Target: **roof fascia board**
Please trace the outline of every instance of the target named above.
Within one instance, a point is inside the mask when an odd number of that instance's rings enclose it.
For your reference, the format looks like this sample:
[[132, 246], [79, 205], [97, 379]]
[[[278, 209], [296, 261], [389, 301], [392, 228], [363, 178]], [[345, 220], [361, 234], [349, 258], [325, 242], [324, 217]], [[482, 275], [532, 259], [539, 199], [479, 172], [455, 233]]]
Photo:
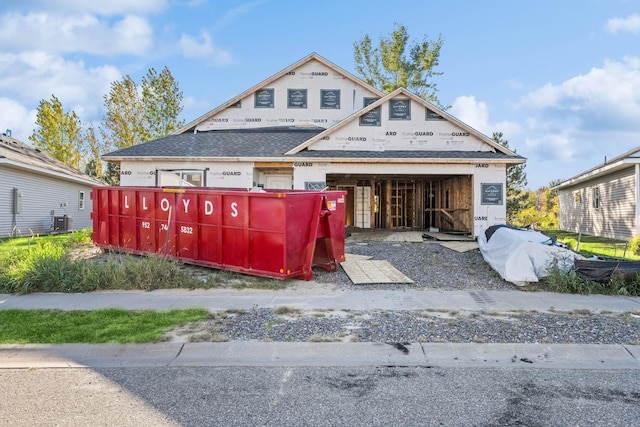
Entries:
[[308, 162], [354, 163], [406, 163], [424, 164], [443, 163], [464, 163], [468, 164], [473, 163], [502, 164], [518, 164], [525, 163], [526, 159], [520, 157], [513, 159], [466, 158], [462, 159], [454, 158], [433, 158], [429, 157], [421, 158], [390, 158], [368, 157], [349, 158], [339, 157], [292, 157], [287, 157], [178, 157], [133, 157], [115, 158], [109, 159], [115, 161], [148, 162], [156, 161], [177, 162], [175, 161], [188, 162], [234, 162], [238, 163], [243, 162], [285, 162], [289, 163], [298, 160]]
[[640, 163], [640, 157], [630, 157], [634, 154], [640, 152], [640, 148], [635, 148], [623, 154], [612, 159], [603, 164], [598, 165], [576, 175], [564, 181], [553, 187], [555, 189], [560, 189], [572, 186], [584, 181], [589, 180], [596, 176], [605, 174], [610, 172], [614, 169], [619, 169], [624, 164], [636, 164]]
[[345, 70], [322, 57], [316, 53], [312, 53], [261, 82], [196, 119], [174, 132], [175, 135], [180, 134], [196, 126], [203, 121], [207, 120], [225, 109], [255, 92], [260, 89], [269, 85], [275, 81], [308, 62], [312, 60], [316, 60], [326, 66], [343, 75], [356, 84], [364, 87], [381, 97], [385, 94]]

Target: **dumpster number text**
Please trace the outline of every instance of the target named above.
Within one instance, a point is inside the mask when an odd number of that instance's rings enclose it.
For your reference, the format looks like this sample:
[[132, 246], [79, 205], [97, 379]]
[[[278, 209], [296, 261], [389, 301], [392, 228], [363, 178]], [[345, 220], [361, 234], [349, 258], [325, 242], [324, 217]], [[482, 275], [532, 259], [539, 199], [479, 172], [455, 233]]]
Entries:
[[180, 228], [180, 232], [184, 234], [193, 234], [193, 227], [189, 226], [181, 226]]
[[144, 221], [143, 220], [141, 224], [142, 228], [146, 229], [150, 229], [151, 227], [150, 222]]

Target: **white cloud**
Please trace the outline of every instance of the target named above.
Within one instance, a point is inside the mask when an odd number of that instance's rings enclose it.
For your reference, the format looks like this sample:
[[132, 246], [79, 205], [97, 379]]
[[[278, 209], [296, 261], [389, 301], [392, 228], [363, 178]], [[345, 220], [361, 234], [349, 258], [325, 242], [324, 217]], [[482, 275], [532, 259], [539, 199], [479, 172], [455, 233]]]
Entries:
[[208, 58], [213, 65], [221, 66], [230, 64], [233, 61], [230, 53], [214, 46], [211, 36], [206, 30], [201, 30], [198, 38], [186, 34], [182, 34], [179, 44], [179, 47], [183, 55], [188, 58]]
[[521, 98], [518, 107], [528, 117], [524, 120], [526, 136], [522, 154], [529, 158], [527, 169], [529, 175], [538, 180], [567, 179], [602, 162], [605, 156], [611, 158], [623, 153], [638, 145], [640, 132], [640, 57], [626, 57], [621, 61], [606, 60], [601, 67], [592, 68], [588, 73], [571, 78], [558, 84], [547, 84]]
[[[461, 96], [456, 98], [449, 112], [456, 118], [465, 123], [489, 137], [492, 137], [494, 132], [502, 132], [506, 140], [513, 136], [520, 134], [520, 125], [514, 122], [507, 121], [492, 123], [489, 119], [489, 111], [486, 103], [476, 100], [474, 96]], [[509, 144], [511, 148], [514, 148], [513, 144]]]
[[0, 111], [2, 111], [2, 127], [1, 132], [3, 133], [7, 130], [11, 130], [11, 136], [23, 142], [28, 143], [28, 137], [32, 134], [36, 117], [36, 110], [29, 110], [15, 100], [7, 98], [0, 98]]
[[617, 34], [619, 32], [629, 32], [633, 34], [640, 34], [640, 14], [633, 14], [625, 18], [613, 18], [608, 20], [606, 26], [607, 30], [613, 34]]
[[[53, 94], [62, 102], [65, 109], [75, 111], [83, 121], [91, 119], [101, 115], [104, 94], [108, 92], [111, 83], [121, 77], [119, 70], [112, 66], [103, 66], [91, 68], [87, 68], [83, 62], [72, 61], [66, 60], [60, 57], [42, 52], [27, 52], [20, 54], [0, 54], [0, 68], [3, 77], [0, 81], [0, 93], [13, 100], [18, 105], [36, 105], [41, 99], [50, 100]], [[3, 110], [3, 115], [10, 114], [21, 117], [25, 114], [14, 107], [9, 110]]]
[[25, 15], [17, 14], [6, 14], [0, 17], [0, 46], [4, 51], [43, 50], [50, 52], [66, 53], [73, 52], [83, 52], [95, 55], [115, 55], [119, 54], [136, 55], [143, 55], [152, 46], [153, 29], [147, 20], [138, 16], [128, 15], [112, 23], [108, 21], [89, 14], [75, 14], [63, 15], [39, 13], [30, 13]]
[[541, 88], [532, 92], [521, 99], [519, 106], [543, 115], [547, 121], [559, 123], [579, 123], [582, 127], [602, 130], [611, 129], [633, 129], [640, 131], [640, 75], [640, 58], [634, 57], [625, 57], [622, 62], [610, 61], [605, 61], [603, 67], [591, 69], [587, 74], [574, 77], [557, 85], [548, 84]]

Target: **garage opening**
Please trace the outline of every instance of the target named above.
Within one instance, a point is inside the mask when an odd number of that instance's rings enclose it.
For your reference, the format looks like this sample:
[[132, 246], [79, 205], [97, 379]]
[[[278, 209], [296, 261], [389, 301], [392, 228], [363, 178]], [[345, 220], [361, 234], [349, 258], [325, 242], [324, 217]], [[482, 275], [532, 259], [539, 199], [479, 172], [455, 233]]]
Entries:
[[409, 177], [387, 176], [366, 176], [328, 175], [327, 184], [331, 189], [347, 190], [346, 211], [346, 224], [358, 228], [405, 229], [423, 229], [436, 228], [443, 231], [453, 231], [471, 234], [473, 225], [473, 188], [471, 175], [439, 176], [415, 176]]

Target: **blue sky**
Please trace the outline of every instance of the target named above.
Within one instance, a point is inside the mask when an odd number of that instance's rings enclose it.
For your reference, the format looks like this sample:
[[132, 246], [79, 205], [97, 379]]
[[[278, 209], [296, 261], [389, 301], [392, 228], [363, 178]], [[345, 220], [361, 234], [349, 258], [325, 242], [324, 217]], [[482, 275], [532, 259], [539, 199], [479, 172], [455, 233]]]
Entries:
[[67, 110], [74, 110], [84, 122], [99, 122], [103, 114], [103, 98], [111, 83], [129, 74], [138, 83], [149, 68], [169, 67], [184, 94], [183, 118], [189, 122], [314, 51], [354, 75], [353, 43], [368, 34], [375, 40], [392, 32], [395, 22], [406, 26], [413, 40], [444, 38], [436, 82], [441, 103], [452, 107], [447, 111], [488, 136], [499, 130], [518, 153], [528, 158], [526, 169], [530, 190], [556, 179], [568, 178], [640, 145], [640, 0], [629, 0], [449, 1], [327, 0], [319, 1], [261, 0], [249, 1], [221, 0], [4, 0], [0, 8], [0, 129], [11, 129], [12, 136], [27, 143], [35, 125], [35, 111], [40, 100], [57, 96]]

